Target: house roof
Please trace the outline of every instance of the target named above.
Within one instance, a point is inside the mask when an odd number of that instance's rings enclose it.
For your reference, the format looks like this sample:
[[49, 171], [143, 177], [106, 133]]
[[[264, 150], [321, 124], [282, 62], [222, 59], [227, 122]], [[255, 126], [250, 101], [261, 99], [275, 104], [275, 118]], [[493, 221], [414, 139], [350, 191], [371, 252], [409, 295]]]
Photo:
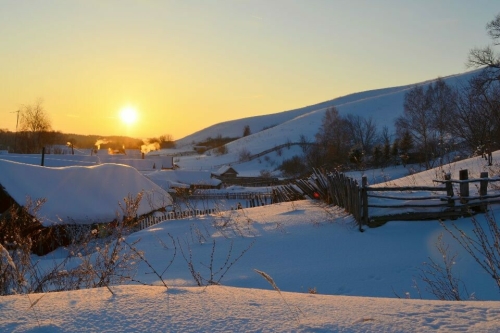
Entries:
[[115, 219], [121, 211], [119, 204], [124, 205], [124, 199], [130, 195], [134, 197], [141, 191], [145, 191], [149, 199], [141, 201], [137, 214], [142, 215], [172, 203], [172, 199], [168, 193], [145, 177], [133, 167], [117, 164], [105, 164], [93, 166], [51, 167], [43, 167], [4, 160], [0, 160], [0, 184], [11, 197], [20, 205], [26, 205], [29, 197], [31, 200], [46, 199], [36, 216], [44, 226], [73, 223], [88, 224], [99, 222], [109, 222]]
[[213, 178], [211, 178], [211, 173], [208, 171], [179, 170], [162, 170], [146, 174], [147, 178], [154, 179], [155, 183], [162, 182], [167, 182], [175, 187], [180, 187], [174, 185], [180, 183], [180, 184], [195, 185], [200, 185], [217, 186], [221, 184], [221, 180]]
[[239, 173], [232, 167], [228, 165], [225, 165], [221, 167], [216, 171], [211, 173], [216, 176], [221, 176], [228, 172], [229, 171], [231, 171], [237, 174]]

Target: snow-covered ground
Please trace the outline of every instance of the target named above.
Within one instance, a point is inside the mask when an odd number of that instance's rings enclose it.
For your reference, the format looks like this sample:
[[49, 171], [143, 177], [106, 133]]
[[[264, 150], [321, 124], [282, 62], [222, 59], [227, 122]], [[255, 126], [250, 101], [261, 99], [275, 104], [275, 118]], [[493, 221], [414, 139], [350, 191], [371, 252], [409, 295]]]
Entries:
[[[222, 219], [210, 217], [166, 222], [130, 235], [127, 240], [139, 240], [138, 247], [157, 271], [162, 272], [177, 252], [173, 263], [162, 275], [169, 288], [164, 287], [148, 266], [141, 264], [134, 278], [154, 286], [112, 286], [114, 296], [105, 288], [90, 290], [0, 297], [0, 332], [295, 332], [497, 332], [500, 328], [500, 306], [498, 289], [492, 279], [479, 269], [473, 260], [461, 251], [454, 271], [466, 284], [473, 300], [458, 302], [432, 300], [418, 274], [429, 257], [440, 260], [435, 244], [443, 230], [438, 222], [392, 222], [382, 227], [360, 233], [354, 226], [352, 219], [339, 209], [327, 209], [307, 201], [301, 201], [232, 212], [235, 225], [222, 231], [211, 227]], [[197, 287], [185, 261], [179, 253], [181, 245], [185, 251], [190, 248], [196, 270], [208, 279], [212, 249], [215, 245], [214, 268], [222, 266], [231, 253], [231, 261], [247, 248], [246, 254], [221, 277], [219, 286]], [[64, 248], [41, 258], [41, 265], [50, 263], [64, 255]], [[455, 222], [467, 230], [470, 223], [467, 218]], [[255, 270], [266, 273], [281, 292]], [[176, 250], [169, 235], [178, 241]], [[500, 210], [495, 208], [494, 212], [497, 216]]]
[[36, 301], [42, 295], [20, 296], [10, 296], [0, 299], [1, 318], [0, 325], [1, 332], [41, 332], [48, 333], [71, 332], [262, 332], [343, 332], [347, 333], [364, 332], [397, 332], [401, 333], [416, 332], [499, 332], [500, 302], [467, 302], [433, 301], [343, 296], [315, 295], [304, 293], [280, 293], [268, 290], [219, 286], [164, 289], [160, 287], [119, 286], [115, 288], [116, 296], [102, 289], [81, 290], [61, 293], [46, 294], [35, 307], [31, 307], [31, 302]]
[[[220, 215], [169, 221], [129, 235], [127, 241], [138, 241], [137, 248], [143, 252], [150, 265], [158, 271], [169, 288], [165, 288], [158, 277], [143, 262], [138, 265], [134, 278], [152, 286], [124, 285], [111, 287], [115, 295], [104, 289], [0, 297], [0, 332], [102, 332], [109, 331], [132, 332], [240, 332], [244, 331], [305, 332], [495, 332], [500, 330], [500, 293], [493, 279], [480, 269], [475, 261], [457, 246], [437, 221], [417, 222], [391, 222], [381, 227], [359, 232], [351, 216], [336, 207], [324, 207], [308, 200], [230, 211]], [[419, 277], [429, 258], [442, 262], [436, 244], [439, 234], [444, 234], [444, 240], [457, 255], [454, 274], [464, 282], [470, 300], [458, 302], [436, 300]], [[192, 254], [194, 269], [208, 280], [213, 252], [213, 279], [220, 282], [220, 286], [198, 287], [180, 250]], [[41, 267], [49, 266], [67, 254], [67, 250], [61, 248], [43, 257], [35, 257]], [[433, 171], [402, 177], [399, 184], [424, 183], [435, 176]], [[466, 161], [448, 167], [459, 169], [464, 166], [484, 168], [484, 163]], [[467, 232], [471, 231], [470, 218], [462, 218], [454, 222]], [[243, 256], [223, 274], [216, 271], [227, 261], [232, 262], [244, 252]], [[490, 212], [499, 217], [500, 207], [493, 206]], [[267, 280], [257, 271], [264, 272], [271, 280]]]
[[[114, 294], [105, 288], [41, 294], [19, 295], [0, 297], [0, 332], [444, 332], [500, 332], [500, 292], [495, 282], [445, 231], [438, 221], [413, 222], [395, 221], [380, 227], [359, 232], [353, 218], [337, 207], [326, 207], [308, 200], [294, 202], [228, 211], [215, 215], [167, 221], [127, 236], [127, 241], [135, 242], [150, 266], [140, 261], [135, 267], [133, 278], [148, 285], [131, 284], [110, 286]], [[277, 126], [230, 144], [229, 154], [217, 157], [208, 155], [175, 157], [184, 170], [215, 170], [217, 165], [238, 161], [238, 151], [244, 147], [256, 153], [292, 139], [286, 133], [301, 133], [313, 137], [319, 125], [302, 117], [302, 125]], [[429, 185], [444, 172], [451, 172], [455, 178], [459, 170], [467, 168], [474, 178], [482, 171], [489, 171], [491, 176], [498, 176], [500, 151], [493, 154], [495, 165], [491, 168], [479, 157], [455, 163], [447, 163], [435, 169], [423, 172], [416, 166], [352, 172], [350, 176], [360, 179], [365, 174], [371, 185], [387, 181], [386, 185]], [[443, 259], [436, 246], [440, 235], [449, 247], [450, 255], [456, 255], [452, 273], [466, 285], [461, 291], [465, 301], [437, 301], [421, 277], [429, 259], [442, 264]], [[52, 161], [65, 168], [54, 170], [103, 170], [107, 168], [120, 168], [108, 175], [127, 184], [138, 183], [136, 190], [154, 182], [165, 187], [168, 179], [163, 179], [160, 172], [149, 173], [150, 179], [126, 166], [114, 167], [107, 164], [76, 169], [60, 162]], [[283, 159], [300, 153], [300, 148], [294, 146], [268, 158], [232, 165], [242, 175], [257, 175], [262, 170], [272, 170]], [[42, 257], [32, 256], [40, 267], [49, 267], [69, 254], [69, 249], [61, 248]], [[343, 104], [362, 113], [360, 101], [380, 96], [380, 90], [344, 97]], [[50, 188], [40, 167], [32, 167], [23, 174], [33, 183]], [[197, 285], [188, 264], [190, 256], [193, 269], [203, 281], [210, 279], [220, 284], [206, 287]], [[82, 181], [74, 191], [84, 198], [95, 196], [95, 192]], [[114, 209], [125, 194], [121, 192], [102, 200]], [[471, 234], [471, 218], [462, 218], [452, 222]], [[8, 153], [0, 156], [1, 175], [12, 166]], [[81, 214], [86, 206], [71, 203], [67, 195], [69, 214]], [[490, 206], [490, 215], [500, 218], [500, 206]], [[402, 94], [399, 88], [384, 92], [386, 96]], [[483, 214], [475, 217], [483, 226], [486, 220]], [[57, 182], [62, 177], [53, 177], [48, 183]], [[152, 272], [152, 267], [161, 275], [161, 279]], [[216, 131], [203, 134], [216, 137]], [[29, 169], [24, 163], [18, 170]], [[105, 186], [112, 188], [116, 185], [112, 182]]]

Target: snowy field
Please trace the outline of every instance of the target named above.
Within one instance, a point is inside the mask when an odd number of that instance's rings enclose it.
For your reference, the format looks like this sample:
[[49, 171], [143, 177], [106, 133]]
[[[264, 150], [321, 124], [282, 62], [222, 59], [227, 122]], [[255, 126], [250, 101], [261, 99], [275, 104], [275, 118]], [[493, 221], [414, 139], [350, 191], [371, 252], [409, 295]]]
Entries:
[[[133, 279], [141, 282], [110, 286], [112, 293], [107, 288], [0, 297], [0, 332], [496, 332], [500, 331], [500, 293], [495, 281], [450, 237], [438, 221], [413, 222], [395, 221], [360, 233], [353, 218], [337, 207], [326, 207], [308, 200], [295, 202], [225, 211], [221, 214], [163, 222], [127, 236], [126, 241], [135, 243], [150, 265], [140, 262], [133, 268]], [[84, 216], [94, 208], [105, 219], [120, 210], [118, 203], [130, 192], [153, 190], [163, 195], [156, 205], [167, 204], [169, 181], [161, 171], [141, 172], [123, 165], [103, 164], [89, 157], [47, 156], [47, 162], [52, 168], [39, 168], [40, 156], [25, 156], [2, 154], [0, 158], [0, 184], [19, 190], [15, 182], [16, 164], [27, 188], [38, 188], [47, 201], [44, 213], [49, 224], [59, 220], [61, 202], [65, 208], [64, 216]], [[302, 152], [297, 145], [249, 162], [238, 162], [238, 154], [244, 148], [255, 154], [282, 143], [299, 141], [301, 134], [312, 140], [327, 106], [338, 105], [341, 114], [350, 113], [366, 116], [372, 113], [379, 126], [388, 125], [398, 116], [407, 86], [360, 93], [305, 108], [264, 117], [249, 118], [215, 125], [179, 141], [179, 150], [191, 150], [191, 142], [225, 133], [229, 136], [238, 136], [246, 124], [250, 125], [254, 134], [228, 144], [229, 153], [223, 156], [205, 155], [173, 157], [182, 170], [215, 171], [220, 165], [229, 163], [243, 176], [259, 175], [262, 170], [273, 171], [285, 159]], [[370, 185], [430, 185], [446, 171], [456, 178], [460, 169], [469, 169], [471, 177], [477, 177], [482, 170], [498, 177], [500, 152], [493, 152], [494, 167], [489, 168], [480, 156], [455, 163], [446, 162], [432, 170], [424, 171], [418, 166], [393, 166], [382, 169], [351, 172], [349, 176], [359, 179], [366, 174]], [[441, 235], [455, 259], [452, 273], [463, 282], [461, 290], [464, 301], [438, 301], [421, 277], [430, 259], [441, 264], [443, 259], [436, 246]], [[68, 256], [71, 249], [61, 248], [42, 257], [32, 256], [41, 268], [49, 268]], [[460, 218], [452, 223], [471, 234], [471, 218]], [[471, 74], [446, 78], [448, 84], [467, 79]], [[490, 215], [500, 220], [500, 206], [490, 206]], [[203, 281], [212, 280], [220, 285], [198, 286], [195, 277]], [[485, 226], [485, 215], [476, 215], [477, 222]], [[14, 194], [22, 203], [26, 192], [19, 191]], [[66, 188], [68, 183], [74, 185], [63, 192], [44, 189]], [[106, 195], [98, 195], [101, 187], [107, 190]], [[105, 183], [94, 183], [103, 176]], [[264, 126], [277, 125], [260, 132]], [[240, 188], [230, 188], [226, 191], [240, 191]]]

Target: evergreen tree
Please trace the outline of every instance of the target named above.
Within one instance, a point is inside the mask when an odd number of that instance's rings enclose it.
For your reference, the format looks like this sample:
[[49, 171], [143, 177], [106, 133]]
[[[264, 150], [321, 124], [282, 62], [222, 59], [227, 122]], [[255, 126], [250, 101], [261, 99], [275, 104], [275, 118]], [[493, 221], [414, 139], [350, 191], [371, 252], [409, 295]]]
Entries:
[[413, 138], [410, 132], [408, 131], [404, 131], [401, 139], [399, 143], [400, 157], [403, 161], [403, 165], [405, 166], [409, 159], [409, 155], [410, 151], [414, 148]]
[[377, 145], [373, 148], [372, 161], [374, 167], [378, 167], [381, 165], [382, 155], [382, 149], [381, 145]]
[[394, 163], [399, 164], [397, 161], [398, 161], [399, 153], [399, 140], [397, 139], [395, 139], [391, 147], [391, 153], [390, 151], [391, 157]]

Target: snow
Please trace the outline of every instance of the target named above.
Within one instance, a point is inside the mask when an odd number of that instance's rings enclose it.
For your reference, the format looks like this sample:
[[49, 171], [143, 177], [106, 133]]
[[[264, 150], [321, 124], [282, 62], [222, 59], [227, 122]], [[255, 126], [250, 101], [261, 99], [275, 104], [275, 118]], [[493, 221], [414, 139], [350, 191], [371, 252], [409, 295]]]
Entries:
[[171, 204], [171, 196], [154, 183], [145, 177], [134, 168], [119, 164], [104, 164], [87, 167], [82, 166], [62, 167], [58, 168], [37, 166], [0, 159], [0, 183], [9, 195], [20, 205], [26, 205], [29, 196], [30, 200], [45, 199], [46, 203], [40, 209], [38, 216], [44, 226], [73, 223], [88, 224], [99, 222], [110, 222], [122, 213], [119, 204], [125, 205], [123, 200], [130, 195], [134, 197], [140, 192], [144, 190], [144, 196], [151, 200], [142, 200], [137, 213], [141, 215]]
[[[491, 278], [482, 273], [471, 259], [462, 254], [457, 264], [457, 273], [467, 284], [470, 292], [475, 292], [475, 300], [458, 302], [430, 300], [420, 281], [421, 296], [413, 285], [419, 269], [429, 256], [439, 259], [434, 246], [437, 236], [444, 231], [437, 222], [395, 222], [360, 233], [352, 224], [352, 219], [339, 209], [326, 209], [307, 200], [232, 212], [241, 215], [232, 219], [241, 223], [243, 236], [234, 234], [236, 230], [221, 234], [210, 228], [213, 222], [210, 217], [166, 222], [130, 235], [128, 241], [141, 240], [138, 244], [150, 263], [160, 271], [166, 268], [174, 253], [173, 248], [165, 249], [164, 244], [170, 245], [168, 233], [183, 240], [191, 238], [191, 230], [208, 230], [216, 242], [216, 265], [226, 259], [229, 244], [233, 243], [234, 256], [254, 242], [253, 246], [228, 272], [219, 286], [196, 287], [183, 258], [178, 255], [163, 276], [169, 288], [163, 287], [147, 266], [139, 267], [135, 278], [153, 286], [124, 285], [111, 287], [115, 295], [104, 289], [0, 297], [0, 331], [11, 332], [108, 332], [244, 332], [260, 331], [289, 332], [495, 332], [500, 328], [500, 306], [498, 290]], [[202, 264], [209, 264], [212, 245], [207, 243], [190, 243], [195, 263], [202, 274], [208, 274]], [[63, 250], [41, 257], [41, 265], [57, 259]], [[263, 271], [272, 278], [279, 291], [254, 270]], [[456, 222], [466, 227], [467, 218]], [[397, 292], [403, 299], [395, 298]]]
[[207, 171], [183, 170], [159, 170], [152, 172], [146, 172], [145, 175], [156, 183], [160, 185], [163, 189], [167, 190], [173, 187], [178, 187], [182, 188], [185, 187], [189, 188], [189, 185], [204, 185], [211, 186], [215, 187], [221, 185], [221, 180], [211, 177], [211, 173]]
[[[159, 272], [168, 289], [144, 262], [136, 265], [134, 278], [148, 285], [133, 284], [110, 286], [114, 295], [104, 288], [40, 294], [0, 296], [0, 332], [349, 332], [500, 332], [500, 293], [496, 284], [463, 249], [459, 247], [438, 221], [413, 222], [394, 221], [377, 228], [366, 228], [361, 234], [352, 217], [337, 207], [327, 207], [308, 200], [259, 207], [225, 211], [217, 214], [163, 222], [127, 236], [127, 241], [135, 242], [151, 266]], [[94, 200], [98, 192], [96, 186], [111, 192], [100, 198], [116, 210], [117, 203], [132, 190], [148, 189], [163, 190], [155, 187], [179, 180], [163, 177], [168, 171], [144, 172], [149, 178], [132, 168], [122, 165], [107, 164], [88, 167], [43, 168], [9, 161], [8, 153], [0, 158], [0, 181], [13, 196], [22, 197], [15, 189], [24, 187], [23, 178], [41, 191], [37, 195], [53, 198], [71, 209], [64, 214], [84, 213], [89, 208], [82, 203], [73, 206], [76, 197]], [[314, 105], [303, 113], [298, 112], [282, 124], [231, 143], [229, 154], [221, 156], [188, 156], [176, 157], [183, 170], [217, 170], [222, 165], [237, 161], [237, 150], [245, 147], [253, 154], [289, 140], [293, 127], [288, 121], [307, 124], [295, 130], [312, 138], [319, 125], [307, 120], [322, 115]], [[494, 166], [490, 169], [482, 158], [477, 157], [455, 163], [447, 163], [435, 169], [419, 172], [418, 166], [399, 167], [353, 172], [349, 175], [358, 179], [365, 174], [372, 186], [433, 185], [433, 180], [450, 171], [454, 177], [466, 167], [474, 178], [482, 171], [489, 171], [491, 176], [498, 176], [500, 152], [493, 152]], [[436, 247], [439, 235], [457, 256], [453, 272], [467, 287], [466, 301], [437, 301], [419, 276], [429, 259], [442, 264], [442, 257]], [[280, 154], [271, 153], [272, 159], [235, 164], [235, 168], [242, 176], [258, 174], [261, 169], [272, 169], [280, 160], [300, 153], [300, 147], [293, 146]], [[397, 99], [402, 87], [345, 96], [339, 103], [354, 110], [363, 100], [387, 96]], [[192, 255], [194, 268], [205, 278], [209, 278], [211, 261], [213, 277], [220, 285], [198, 287], [180, 250]], [[49, 267], [69, 253], [69, 249], [61, 248], [42, 257], [33, 256], [40, 268]], [[470, 217], [447, 222], [447, 226], [453, 223], [469, 234], [472, 230]], [[74, 187], [71, 193], [56, 195], [68, 182]], [[499, 218], [500, 205], [490, 205], [490, 213]], [[225, 273], [218, 269], [233, 261], [243, 254]], [[99, 185], [92, 182], [94, 172], [101, 174]], [[486, 222], [483, 214], [475, 217], [481, 225]], [[367, 102], [365, 110], [359, 107], [358, 112], [371, 113]], [[223, 191], [236, 192], [244, 189], [233, 187]], [[243, 131], [244, 120], [235, 127]], [[59, 215], [53, 208], [46, 215]], [[266, 280], [259, 272], [264, 272], [272, 281]], [[330, 101], [318, 106], [323, 110]], [[448, 78], [459, 81], [460, 77]]]
[[[430, 301], [318, 295], [299, 293], [283, 293], [283, 298], [275, 291], [220, 286], [166, 289], [161, 287], [120, 286], [115, 288], [115, 297], [103, 290], [83, 290], [61, 293], [46, 294], [40, 301], [41, 305], [30, 309], [30, 299], [25, 296], [8, 296], [0, 299], [2, 318], [0, 328], [5, 332], [175, 332], [390, 332], [496, 332], [495, 320], [499, 320], [500, 302], [462, 302]], [[31, 295], [32, 302], [42, 295]], [[39, 323], [35, 318], [35, 311], [38, 315]]]

